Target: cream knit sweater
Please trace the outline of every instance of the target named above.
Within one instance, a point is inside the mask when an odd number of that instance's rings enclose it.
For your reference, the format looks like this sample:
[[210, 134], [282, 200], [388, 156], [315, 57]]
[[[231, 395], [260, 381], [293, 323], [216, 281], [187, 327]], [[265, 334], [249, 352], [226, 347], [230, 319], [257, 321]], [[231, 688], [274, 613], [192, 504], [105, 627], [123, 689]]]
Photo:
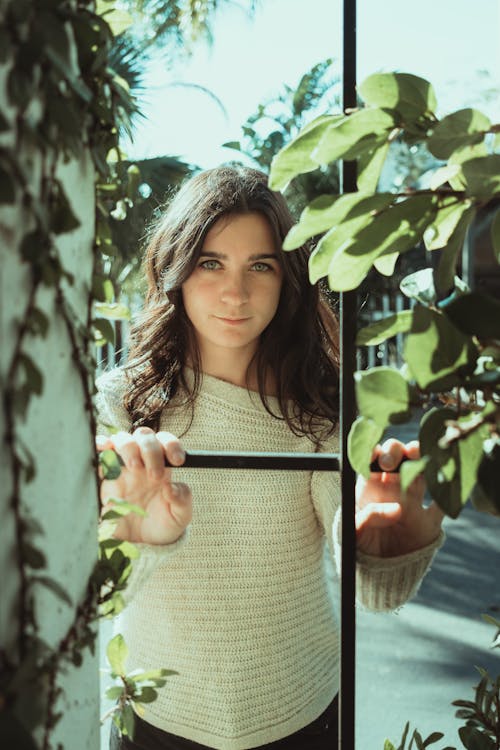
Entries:
[[[175, 469], [174, 480], [187, 482], [192, 487], [194, 510], [190, 528], [177, 543], [167, 546], [139, 545], [141, 554], [135, 565], [127, 591], [127, 605], [117, 624], [131, 650], [127, 670], [165, 667], [179, 672], [168, 680], [156, 701], [145, 706], [144, 720], [164, 730], [220, 750], [244, 750], [285, 737], [319, 717], [338, 691], [340, 635], [324, 566], [325, 533], [333, 550], [339, 547], [332, 537], [332, 525], [339, 506], [339, 475], [325, 472]], [[181, 436], [185, 449], [306, 452], [315, 450], [309, 438], [294, 436], [284, 423], [268, 414], [257, 394], [205, 375], [192, 420], [176, 398], [164, 409], [160, 428]], [[373, 610], [396, 609], [415, 592], [441, 540], [430, 547], [400, 558], [382, 559], [359, 555], [357, 576], [358, 598]], [[122, 403], [124, 380], [122, 371], [116, 370], [100, 378], [98, 400], [100, 421], [128, 431], [131, 424]], [[335, 437], [321, 448], [329, 453], [338, 450]]]

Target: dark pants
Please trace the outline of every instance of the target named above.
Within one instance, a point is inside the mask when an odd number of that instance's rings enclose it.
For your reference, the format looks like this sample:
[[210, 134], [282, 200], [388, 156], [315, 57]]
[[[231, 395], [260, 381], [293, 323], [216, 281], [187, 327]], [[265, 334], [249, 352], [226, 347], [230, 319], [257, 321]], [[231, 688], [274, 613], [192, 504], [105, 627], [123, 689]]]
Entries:
[[[292, 735], [276, 741], [260, 746], [261, 750], [335, 750], [338, 743], [338, 702], [336, 697], [323, 714], [310, 724]], [[133, 742], [127, 737], [121, 737], [115, 725], [112, 724], [110, 743], [110, 750], [211, 750], [206, 746], [163, 731], [149, 724], [136, 716], [134, 738]]]

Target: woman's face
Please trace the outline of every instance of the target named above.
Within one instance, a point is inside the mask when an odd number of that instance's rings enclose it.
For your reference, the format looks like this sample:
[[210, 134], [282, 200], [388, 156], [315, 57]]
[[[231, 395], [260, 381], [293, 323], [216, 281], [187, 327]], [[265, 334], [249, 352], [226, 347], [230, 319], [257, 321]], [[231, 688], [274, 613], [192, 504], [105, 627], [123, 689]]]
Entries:
[[267, 219], [259, 212], [221, 217], [207, 233], [196, 267], [182, 287], [184, 308], [194, 330], [199, 348], [203, 368], [222, 357], [234, 356], [240, 363], [249, 362], [257, 349], [260, 335], [272, 320], [278, 307], [282, 282], [282, 272], [274, 240], [274, 236]]

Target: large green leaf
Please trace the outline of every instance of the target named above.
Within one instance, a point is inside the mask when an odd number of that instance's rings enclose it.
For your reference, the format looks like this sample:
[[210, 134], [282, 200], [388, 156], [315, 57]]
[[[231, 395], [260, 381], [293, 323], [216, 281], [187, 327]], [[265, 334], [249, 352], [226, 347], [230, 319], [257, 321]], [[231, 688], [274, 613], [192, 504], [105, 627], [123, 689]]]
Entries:
[[427, 142], [427, 147], [436, 158], [445, 160], [449, 158], [455, 150], [467, 145], [480, 143], [491, 126], [490, 120], [480, 111], [470, 108], [466, 108], [455, 112], [443, 118], [436, 126]]
[[385, 254], [403, 253], [415, 247], [421, 239], [424, 231], [435, 215], [436, 207], [436, 195], [424, 194], [401, 201], [371, 217], [369, 222], [360, 228], [353, 237], [335, 252], [328, 273], [329, 284], [332, 290], [344, 291], [356, 288], [365, 277], [377, 258]]
[[340, 196], [328, 212], [328, 219], [331, 229], [320, 241], [311, 256], [309, 263], [309, 273], [311, 283], [315, 283], [319, 279], [328, 274], [333, 256], [347, 242], [362, 228], [371, 222], [375, 213], [387, 207], [393, 200], [392, 194], [378, 194], [370, 196], [359, 193], [351, 193]]
[[361, 109], [335, 123], [331, 124], [323, 133], [317, 147], [313, 153], [313, 158], [319, 163], [324, 165], [339, 159], [351, 160], [374, 150], [378, 145], [382, 145], [386, 140], [389, 134], [396, 127], [393, 115], [380, 109]]
[[407, 338], [404, 350], [405, 359], [419, 387], [425, 389], [444, 390], [462, 382], [464, 372], [472, 372], [479, 353], [471, 338], [455, 327], [445, 315], [422, 305], [416, 305], [414, 309], [411, 332]]
[[430, 410], [423, 418], [420, 425], [419, 438], [421, 453], [429, 459], [424, 469], [424, 473], [430, 494], [446, 514], [454, 518], [458, 516], [463, 506], [461, 499], [459, 477], [457, 473], [457, 466], [456, 461], [457, 453], [456, 449], [445, 450], [439, 447], [439, 442], [446, 430], [446, 422], [456, 418], [456, 413], [450, 408], [436, 408]]
[[357, 183], [359, 191], [375, 192], [377, 188], [383, 166], [389, 150], [389, 142], [385, 141], [373, 151], [368, 152], [360, 156], [358, 163], [358, 168]]
[[464, 213], [469, 210], [472, 203], [468, 200], [459, 201], [455, 198], [450, 198], [440, 205], [433, 222], [427, 228], [424, 233], [423, 238], [428, 251], [442, 248], [446, 246], [450, 239]]
[[453, 288], [454, 284], [457, 261], [461, 253], [467, 231], [475, 215], [475, 208], [472, 207], [463, 213], [458, 222], [453, 233], [449, 238], [439, 260], [438, 266], [434, 274], [434, 282], [437, 290], [440, 296], [446, 294]]
[[356, 342], [357, 346], [366, 345], [376, 345], [400, 333], [409, 331], [412, 324], [412, 310], [403, 310], [398, 313], [391, 315], [368, 326], [360, 330], [357, 335]]
[[354, 471], [368, 478], [370, 474], [370, 467], [372, 452], [382, 436], [384, 428], [371, 419], [364, 417], [358, 417], [352, 425], [348, 437], [347, 448], [349, 461]]
[[355, 372], [355, 382], [356, 398], [360, 415], [373, 421], [384, 429], [388, 424], [399, 422], [408, 415], [409, 405], [409, 385], [405, 378], [396, 370], [389, 367], [382, 366], [363, 371]]
[[313, 158], [312, 154], [326, 129], [333, 123], [343, 118], [343, 115], [326, 115], [317, 118], [311, 123], [300, 131], [296, 138], [275, 155], [271, 163], [269, 179], [269, 185], [272, 190], [283, 190], [292, 179], [299, 174], [310, 172], [318, 168], [318, 161]]
[[492, 193], [500, 192], [500, 154], [489, 154], [491, 155], [471, 159], [462, 163], [462, 172], [464, 176], [467, 193], [474, 196], [490, 198]]
[[396, 110], [405, 119], [414, 119], [424, 114], [433, 113], [437, 107], [437, 102], [433, 87], [427, 80], [411, 74], [401, 73], [378, 73], [370, 76], [362, 82], [358, 89], [360, 95], [366, 104], [377, 107], [384, 107]]
[[477, 473], [477, 484], [474, 486], [471, 497], [471, 501], [478, 510], [500, 516], [500, 484], [499, 480], [500, 472], [500, 443], [497, 441], [490, 451], [484, 454], [479, 465]]
[[464, 333], [476, 336], [481, 339], [495, 339], [500, 340], [500, 301], [484, 293], [473, 291], [467, 294], [461, 295], [441, 307], [446, 315], [450, 318], [454, 325]]

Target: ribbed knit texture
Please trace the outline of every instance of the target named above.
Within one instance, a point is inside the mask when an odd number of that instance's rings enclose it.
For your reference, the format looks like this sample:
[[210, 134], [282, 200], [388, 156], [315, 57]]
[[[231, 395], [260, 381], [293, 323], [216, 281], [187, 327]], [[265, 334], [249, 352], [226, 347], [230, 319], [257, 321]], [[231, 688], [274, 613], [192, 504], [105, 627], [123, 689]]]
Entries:
[[[146, 704], [144, 719], [157, 727], [220, 750], [244, 750], [285, 737], [313, 721], [326, 708], [338, 690], [340, 636], [324, 570], [325, 529], [333, 548], [338, 547], [330, 532], [340, 503], [338, 475], [326, 473], [240, 470], [203, 470], [175, 469], [174, 480], [187, 482], [192, 487], [194, 508], [191, 529], [174, 545], [162, 547], [139, 545], [142, 553], [132, 573], [125, 609], [117, 626], [131, 650], [127, 670], [166, 667], [180, 673], [170, 678], [154, 703]], [[180, 408], [176, 398], [164, 409], [160, 428], [181, 436], [186, 449], [307, 452], [315, 450], [310, 439], [293, 435], [285, 423], [267, 413], [257, 394], [205, 375], [191, 424], [191, 411]], [[384, 561], [364, 555], [358, 567], [358, 595], [364, 603], [381, 610], [400, 606], [416, 588], [438, 544], [410, 555]], [[122, 404], [123, 378], [119, 370], [100, 378], [98, 404], [101, 421], [128, 431], [129, 421]], [[322, 450], [337, 451], [335, 437]], [[277, 401], [270, 399], [271, 404], [277, 411]]]

